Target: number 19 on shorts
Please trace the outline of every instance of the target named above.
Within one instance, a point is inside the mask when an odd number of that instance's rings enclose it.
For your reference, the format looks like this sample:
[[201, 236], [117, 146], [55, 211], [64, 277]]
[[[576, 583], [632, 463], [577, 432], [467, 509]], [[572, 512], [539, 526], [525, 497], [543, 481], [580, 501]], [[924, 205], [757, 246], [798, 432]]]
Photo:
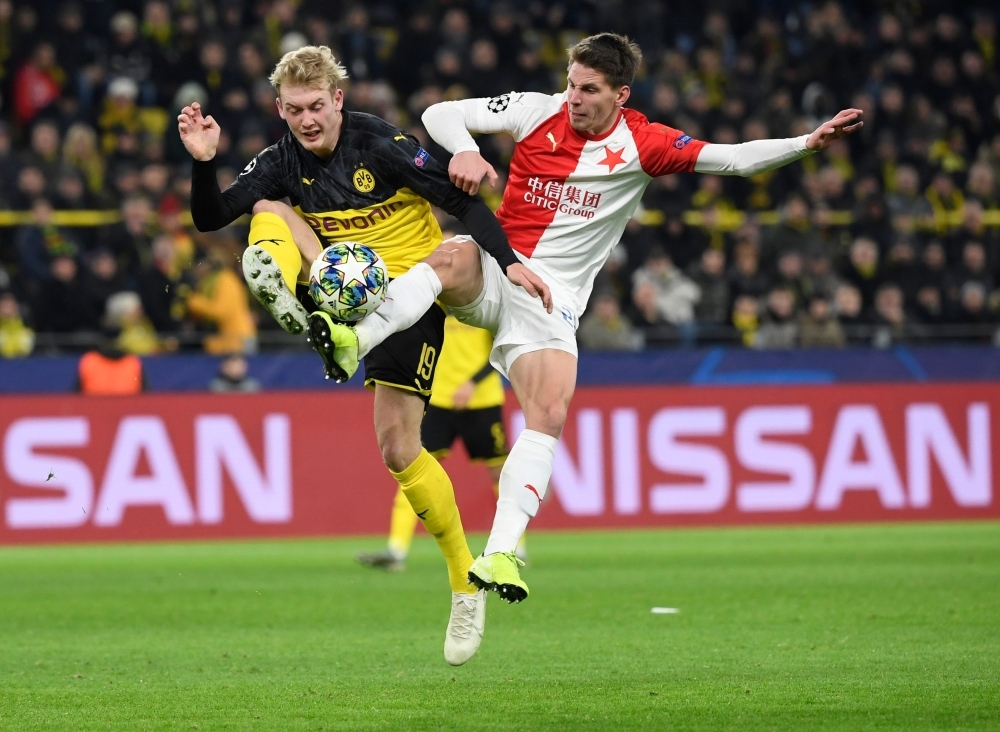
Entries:
[[432, 377], [434, 370], [434, 365], [437, 353], [434, 347], [424, 343], [422, 349], [418, 366], [418, 375], [422, 378], [429, 381]]

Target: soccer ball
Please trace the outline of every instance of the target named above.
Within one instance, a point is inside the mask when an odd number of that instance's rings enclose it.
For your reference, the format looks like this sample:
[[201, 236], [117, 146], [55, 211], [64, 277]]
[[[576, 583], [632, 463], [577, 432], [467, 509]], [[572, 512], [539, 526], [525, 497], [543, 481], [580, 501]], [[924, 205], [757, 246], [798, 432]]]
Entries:
[[309, 291], [316, 304], [339, 322], [357, 322], [380, 306], [385, 300], [389, 279], [387, 268], [382, 257], [367, 245], [355, 242], [338, 242], [327, 247], [311, 266], [310, 271]]

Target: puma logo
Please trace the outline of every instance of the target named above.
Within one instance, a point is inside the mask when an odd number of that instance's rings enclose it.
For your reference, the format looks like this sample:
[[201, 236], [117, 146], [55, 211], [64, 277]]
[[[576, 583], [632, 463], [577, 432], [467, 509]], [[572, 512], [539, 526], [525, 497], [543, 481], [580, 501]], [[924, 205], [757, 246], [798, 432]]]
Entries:
[[394, 137], [393, 140], [396, 141], [407, 140], [406, 135], [402, 134], [401, 134]]
[[302, 181], [302, 182], [306, 184], [311, 186], [315, 179], [308, 179], [304, 177], [303, 176]]
[[556, 140], [553, 133], [551, 131], [546, 134], [546, 138], [552, 143], [552, 151], [554, 152], [557, 146], [559, 141]]
[[418, 512], [417, 515], [421, 520], [424, 520], [430, 509], [428, 508], [421, 512]]

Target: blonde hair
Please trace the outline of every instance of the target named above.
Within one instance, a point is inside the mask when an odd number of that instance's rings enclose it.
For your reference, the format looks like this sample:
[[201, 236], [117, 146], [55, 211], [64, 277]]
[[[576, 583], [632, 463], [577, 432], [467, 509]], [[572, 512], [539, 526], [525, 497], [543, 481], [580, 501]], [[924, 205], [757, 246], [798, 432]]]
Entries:
[[336, 89], [340, 81], [349, 77], [345, 67], [338, 62], [328, 46], [304, 46], [296, 50], [286, 53], [277, 64], [268, 80], [279, 94], [282, 85], [321, 89]]

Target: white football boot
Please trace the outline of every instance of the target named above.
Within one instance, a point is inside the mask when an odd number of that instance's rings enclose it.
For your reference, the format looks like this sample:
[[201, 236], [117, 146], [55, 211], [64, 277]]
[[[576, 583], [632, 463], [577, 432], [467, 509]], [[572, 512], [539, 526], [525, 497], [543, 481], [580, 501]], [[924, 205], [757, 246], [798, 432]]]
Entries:
[[269, 252], [257, 245], [249, 245], [242, 256], [243, 273], [251, 293], [287, 332], [296, 335], [302, 334], [306, 329], [308, 322], [308, 313], [287, 285], [277, 263]]
[[453, 592], [451, 614], [447, 628], [444, 649], [445, 661], [454, 666], [462, 665], [475, 655], [481, 643], [484, 633], [487, 597], [486, 591], [482, 589], [472, 595]]

